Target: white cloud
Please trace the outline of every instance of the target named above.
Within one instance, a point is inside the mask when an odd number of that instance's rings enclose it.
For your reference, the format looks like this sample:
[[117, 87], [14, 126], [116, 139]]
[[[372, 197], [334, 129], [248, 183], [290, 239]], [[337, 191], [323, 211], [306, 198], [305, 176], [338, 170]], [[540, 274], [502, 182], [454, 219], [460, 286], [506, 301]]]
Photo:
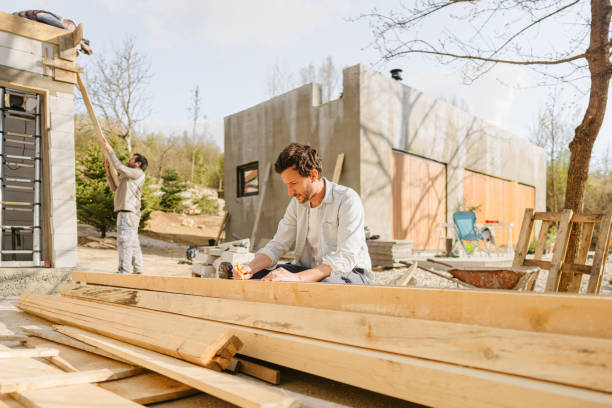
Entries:
[[350, 0], [336, 0], [330, 3], [319, 0], [302, 1], [298, 0], [269, 0], [251, 1], [237, 0], [215, 1], [175, 1], [171, 3], [166, 0], [134, 0], [130, 2], [123, 0], [99, 0], [113, 12], [131, 14], [144, 20], [154, 43], [161, 48], [168, 48], [179, 42], [190, 42], [196, 50], [199, 41], [210, 42], [221, 45], [289, 44], [303, 34], [326, 24], [332, 14], [350, 9]]

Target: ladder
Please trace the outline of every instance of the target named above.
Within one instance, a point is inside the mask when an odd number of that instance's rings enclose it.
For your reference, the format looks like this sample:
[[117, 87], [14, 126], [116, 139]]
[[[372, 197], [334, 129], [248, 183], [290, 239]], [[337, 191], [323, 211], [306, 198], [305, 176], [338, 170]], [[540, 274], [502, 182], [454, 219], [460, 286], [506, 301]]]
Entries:
[[40, 95], [0, 86], [0, 132], [2, 139], [0, 145], [0, 202], [1, 206], [0, 217], [0, 267], [41, 266], [41, 225], [40, 221], [41, 205], [41, 100]]

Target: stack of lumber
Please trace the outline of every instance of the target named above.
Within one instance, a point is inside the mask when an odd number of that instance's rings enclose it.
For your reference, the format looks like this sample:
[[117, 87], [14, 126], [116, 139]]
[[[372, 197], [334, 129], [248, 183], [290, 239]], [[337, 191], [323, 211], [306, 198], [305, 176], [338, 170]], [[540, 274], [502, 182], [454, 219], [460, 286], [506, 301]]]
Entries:
[[192, 277], [198, 277], [219, 278], [219, 264], [222, 262], [228, 262], [234, 265], [238, 262], [243, 263], [253, 260], [254, 254], [249, 252], [250, 239], [243, 239], [245, 240], [234, 241], [221, 244], [217, 246], [207, 247], [200, 247], [192, 262]]
[[[612, 299], [592, 296], [571, 296], [492, 291], [472, 291], [226, 280], [88, 273], [74, 272], [73, 283], [61, 286], [62, 297], [31, 294], [22, 296], [18, 308], [66, 326], [56, 327], [59, 331], [130, 362], [195, 387], [191, 372], [174, 363], [167, 362], [166, 358], [203, 359], [202, 346], [215, 343], [220, 336], [236, 336], [243, 344], [240, 354], [406, 400], [432, 406], [600, 407], [612, 405], [612, 322], [609, 318]], [[157, 327], [154, 339], [147, 330]]]
[[371, 260], [373, 266], [392, 267], [400, 261], [408, 259], [412, 254], [413, 241], [405, 240], [393, 240], [389, 241], [377, 240], [366, 240]]

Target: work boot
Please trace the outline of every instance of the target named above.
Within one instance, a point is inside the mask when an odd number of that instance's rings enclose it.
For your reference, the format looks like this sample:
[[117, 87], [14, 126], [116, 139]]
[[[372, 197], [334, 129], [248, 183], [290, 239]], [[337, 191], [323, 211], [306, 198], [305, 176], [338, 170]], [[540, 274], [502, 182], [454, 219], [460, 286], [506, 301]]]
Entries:
[[232, 270], [233, 269], [233, 265], [229, 262], [221, 262], [218, 268], [218, 277], [221, 279], [233, 279]]

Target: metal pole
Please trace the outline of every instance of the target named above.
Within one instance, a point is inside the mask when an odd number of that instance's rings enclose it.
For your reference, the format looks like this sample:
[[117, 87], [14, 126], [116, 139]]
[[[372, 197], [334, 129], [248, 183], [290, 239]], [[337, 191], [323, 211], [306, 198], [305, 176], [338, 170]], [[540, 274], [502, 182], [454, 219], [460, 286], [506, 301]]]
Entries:
[[36, 106], [35, 133], [34, 137], [35, 141], [34, 168], [34, 189], [33, 212], [33, 226], [32, 230], [33, 238], [33, 262], [34, 266], [40, 266], [41, 251], [40, 236], [40, 209], [41, 205], [40, 198], [40, 189], [41, 181], [40, 168], [41, 156], [40, 145], [41, 137], [40, 114], [40, 105], [41, 99], [39, 93], [36, 96]]

